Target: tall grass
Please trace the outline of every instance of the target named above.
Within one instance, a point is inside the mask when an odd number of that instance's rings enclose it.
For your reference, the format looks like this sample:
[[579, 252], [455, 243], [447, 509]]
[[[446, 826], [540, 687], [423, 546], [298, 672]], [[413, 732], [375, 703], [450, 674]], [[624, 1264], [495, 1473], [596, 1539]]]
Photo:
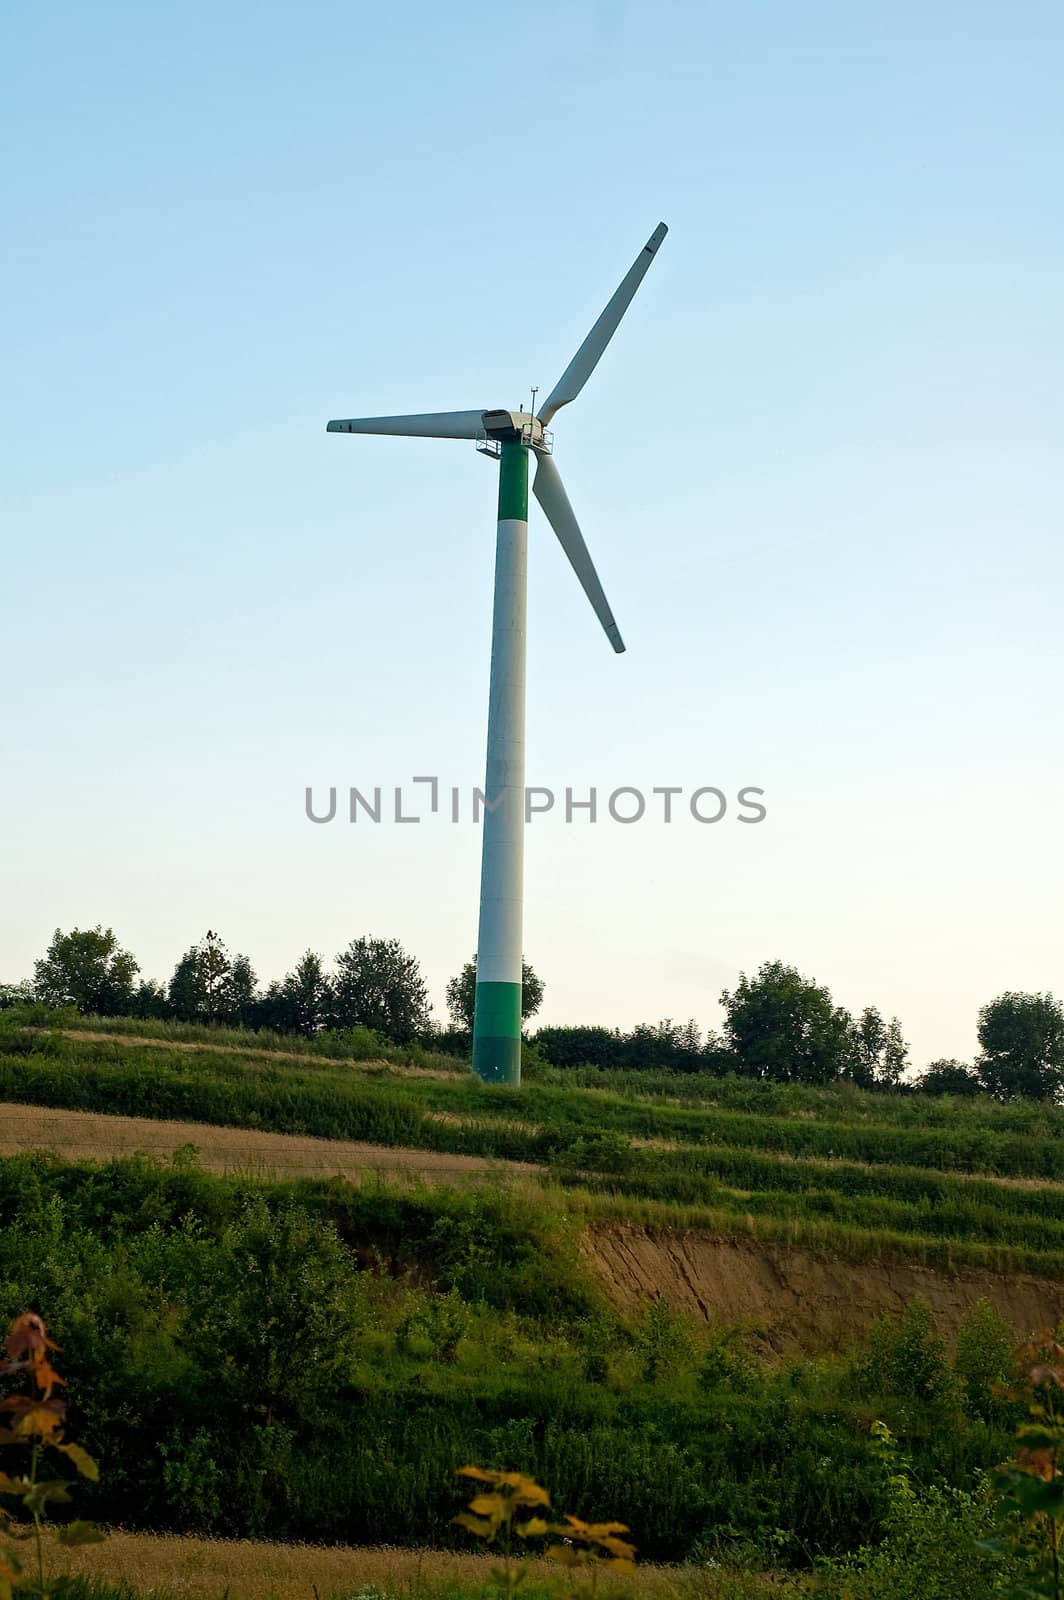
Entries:
[[[610, 1198], [557, 1192], [354, 1190], [340, 1183], [254, 1183], [130, 1160], [76, 1167], [26, 1157], [0, 1162], [0, 1317], [25, 1304], [46, 1307], [78, 1410], [78, 1431], [103, 1467], [87, 1513], [127, 1525], [346, 1542], [454, 1543], [453, 1471], [472, 1459], [497, 1468], [521, 1464], [578, 1515], [596, 1519], [622, 1505], [647, 1557], [662, 1559], [757, 1547], [769, 1528], [794, 1561], [854, 1547], [874, 1524], [880, 1477], [867, 1445], [867, 1396], [842, 1362], [793, 1364], [776, 1374], [725, 1358], [658, 1310], [635, 1328], [621, 1325], [583, 1274], [575, 1247], [581, 1225], [605, 1214]], [[1003, 1442], [958, 1410], [936, 1411], [905, 1393], [910, 1443], [924, 1470], [960, 1473], [997, 1459]], [[926, 1353], [948, 1379], [940, 1351]]]
[[377, 1061], [403, 1066], [424, 1067], [459, 1075], [466, 1069], [465, 1064], [454, 1056], [417, 1043], [407, 1046], [397, 1046], [365, 1026], [326, 1032], [310, 1037], [270, 1030], [188, 1022], [179, 1020], [83, 1015], [71, 1007], [60, 1011], [39, 1005], [15, 1006], [0, 1015], [0, 1019], [7, 1027], [30, 1027], [53, 1031], [58, 1029], [193, 1044], [245, 1052], [362, 1062]]
[[845, 1122], [712, 1106], [629, 1102], [617, 1093], [531, 1083], [517, 1091], [483, 1086], [465, 1077], [402, 1076], [383, 1064], [356, 1067], [309, 1053], [296, 1061], [233, 1047], [201, 1052], [182, 1049], [178, 1040], [148, 1045], [133, 1033], [128, 1041], [35, 1031], [9, 1023], [0, 1027], [0, 1098], [29, 1104], [164, 1118], [539, 1163], [560, 1186], [615, 1196], [621, 1210], [643, 1200], [704, 1208], [719, 1228], [759, 1227], [763, 1237], [809, 1240], [850, 1256], [870, 1249], [935, 1263], [963, 1260], [1056, 1276], [1064, 1273], [1064, 1189], [988, 1181], [987, 1174], [1064, 1179], [1064, 1123], [1040, 1113], [1035, 1122], [1044, 1136], [1021, 1135], [1006, 1116], [1003, 1132], [977, 1119], [971, 1126], [919, 1128], [868, 1121], [868, 1109], [890, 1097], [837, 1094], [825, 1105], [861, 1112]]

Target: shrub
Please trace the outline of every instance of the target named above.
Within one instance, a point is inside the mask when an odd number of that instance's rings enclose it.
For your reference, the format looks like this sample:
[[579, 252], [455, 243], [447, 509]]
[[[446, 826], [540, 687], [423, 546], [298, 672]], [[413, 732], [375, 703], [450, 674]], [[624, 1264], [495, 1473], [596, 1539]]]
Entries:
[[962, 1321], [957, 1334], [953, 1367], [963, 1383], [966, 1403], [970, 1412], [988, 1421], [1001, 1421], [1007, 1413], [1007, 1405], [997, 1391], [1014, 1377], [1016, 1364], [1010, 1327], [985, 1299], [981, 1299]]

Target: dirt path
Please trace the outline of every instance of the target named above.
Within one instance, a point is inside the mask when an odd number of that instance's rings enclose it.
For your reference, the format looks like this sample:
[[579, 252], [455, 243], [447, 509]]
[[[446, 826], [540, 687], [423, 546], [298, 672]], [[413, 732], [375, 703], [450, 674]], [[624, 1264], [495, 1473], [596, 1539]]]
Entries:
[[102, 1114], [0, 1102], [0, 1156], [44, 1150], [70, 1161], [97, 1160], [137, 1153], [165, 1159], [184, 1147], [195, 1146], [199, 1161], [213, 1172], [251, 1172], [263, 1176], [339, 1176], [355, 1180], [368, 1173], [404, 1173], [443, 1182], [491, 1173], [534, 1174], [539, 1170], [530, 1164], [498, 1161], [489, 1158], [260, 1131], [198, 1123]]

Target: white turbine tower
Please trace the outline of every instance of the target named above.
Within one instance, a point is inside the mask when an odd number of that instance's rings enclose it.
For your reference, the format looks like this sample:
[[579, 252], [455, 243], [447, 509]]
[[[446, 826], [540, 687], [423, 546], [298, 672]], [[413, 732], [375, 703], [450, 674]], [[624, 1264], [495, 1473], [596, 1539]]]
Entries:
[[668, 230], [663, 222], [654, 231], [539, 412], [483, 410], [329, 421], [328, 432], [475, 440], [479, 449], [499, 460], [498, 521], [491, 658], [473, 1061], [474, 1071], [487, 1082], [520, 1083], [524, 794], [526, 589], [529, 453], [536, 458], [533, 490], [616, 653], [625, 648], [552, 456], [552, 437], [546, 428], [560, 408], [577, 398], [605, 350]]

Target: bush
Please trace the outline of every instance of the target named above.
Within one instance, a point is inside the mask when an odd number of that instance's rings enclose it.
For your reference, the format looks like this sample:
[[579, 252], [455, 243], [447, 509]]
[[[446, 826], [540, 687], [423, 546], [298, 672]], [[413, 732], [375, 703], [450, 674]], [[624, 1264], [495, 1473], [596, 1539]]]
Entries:
[[977, 1546], [990, 1524], [990, 1512], [985, 1495], [936, 1486], [918, 1490], [906, 1481], [895, 1481], [883, 1542], [865, 1546], [853, 1557], [824, 1566], [820, 1592], [824, 1600], [963, 1600], [990, 1600], [1001, 1591], [1002, 1561]]
[[985, 1420], [1005, 1424], [1012, 1414], [1012, 1407], [995, 1394], [995, 1389], [1008, 1383], [1015, 1375], [1014, 1337], [1008, 1323], [992, 1308], [987, 1300], [981, 1299], [958, 1327], [953, 1367], [963, 1383], [966, 1406], [971, 1413]]
[[959, 1409], [963, 1385], [948, 1360], [945, 1343], [936, 1331], [930, 1307], [922, 1297], [916, 1297], [899, 1319], [880, 1318], [872, 1326], [869, 1335], [867, 1356], [859, 1362], [858, 1369], [866, 1391], [879, 1396], [947, 1411]]

